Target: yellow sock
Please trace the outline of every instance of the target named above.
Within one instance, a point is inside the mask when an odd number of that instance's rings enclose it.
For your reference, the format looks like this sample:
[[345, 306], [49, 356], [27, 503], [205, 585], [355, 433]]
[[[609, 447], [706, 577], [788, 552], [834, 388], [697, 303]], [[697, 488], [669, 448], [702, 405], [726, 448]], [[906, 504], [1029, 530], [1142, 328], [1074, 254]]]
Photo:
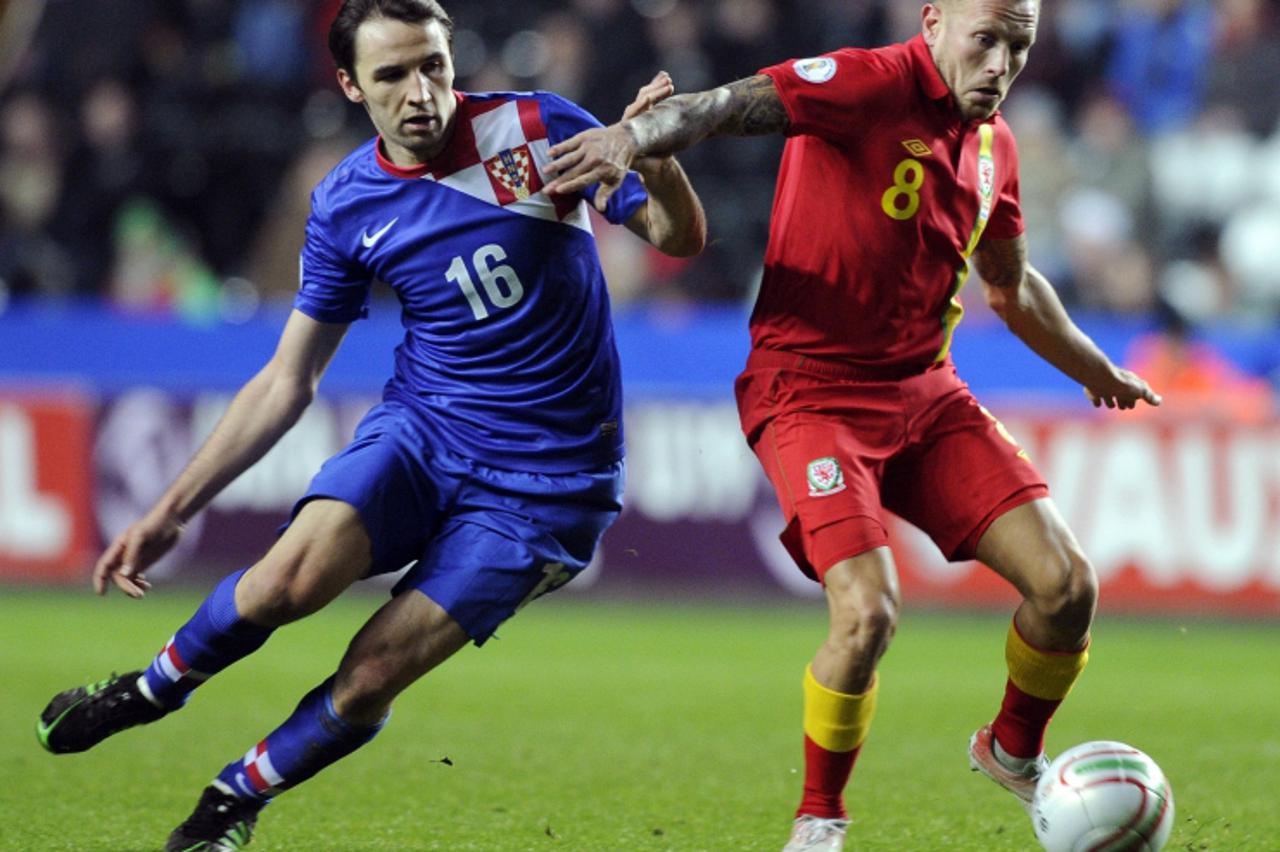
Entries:
[[1088, 662], [1088, 646], [1076, 652], [1045, 651], [1033, 647], [1023, 638], [1016, 625], [1016, 621], [1011, 621], [1006, 642], [1006, 658], [1010, 680], [1024, 693], [1039, 699], [1060, 701], [1066, 697]]
[[832, 752], [848, 752], [860, 746], [865, 739], [876, 710], [878, 690], [878, 675], [874, 675], [868, 689], [860, 695], [851, 695], [832, 690], [818, 683], [813, 674], [811, 666], [806, 666], [804, 682], [804, 733], [818, 746]]

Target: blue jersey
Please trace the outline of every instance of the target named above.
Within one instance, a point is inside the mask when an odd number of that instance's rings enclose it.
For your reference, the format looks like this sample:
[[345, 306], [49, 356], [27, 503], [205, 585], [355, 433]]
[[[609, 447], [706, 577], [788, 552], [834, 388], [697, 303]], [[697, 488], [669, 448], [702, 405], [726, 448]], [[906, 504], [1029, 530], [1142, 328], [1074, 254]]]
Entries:
[[[454, 134], [445, 150], [428, 164], [406, 170], [387, 161], [376, 138], [350, 153], [315, 189], [301, 259], [301, 284], [293, 306], [320, 322], [346, 323], [367, 315], [370, 288], [375, 279], [389, 285], [400, 299], [405, 337], [396, 349], [394, 374], [384, 388], [384, 399], [401, 401], [449, 450], [496, 467], [552, 472], [597, 468], [622, 458], [620, 373], [606, 288], [588, 216], [587, 200], [594, 197], [594, 185], [580, 196], [550, 196], [542, 190], [549, 146], [600, 123], [582, 109], [551, 93], [529, 93], [458, 94]], [[647, 198], [638, 177], [632, 173], [609, 201], [606, 216], [614, 224], [626, 221]]]

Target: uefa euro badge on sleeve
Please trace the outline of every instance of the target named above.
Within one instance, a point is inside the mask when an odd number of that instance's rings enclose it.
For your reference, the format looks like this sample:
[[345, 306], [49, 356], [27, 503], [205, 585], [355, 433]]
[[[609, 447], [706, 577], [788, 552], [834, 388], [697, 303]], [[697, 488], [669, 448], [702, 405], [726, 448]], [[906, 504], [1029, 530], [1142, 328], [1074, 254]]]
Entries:
[[835, 59], [824, 56], [798, 60], [793, 64], [793, 68], [800, 77], [810, 83], [819, 84], [827, 82], [834, 76], [837, 69]]

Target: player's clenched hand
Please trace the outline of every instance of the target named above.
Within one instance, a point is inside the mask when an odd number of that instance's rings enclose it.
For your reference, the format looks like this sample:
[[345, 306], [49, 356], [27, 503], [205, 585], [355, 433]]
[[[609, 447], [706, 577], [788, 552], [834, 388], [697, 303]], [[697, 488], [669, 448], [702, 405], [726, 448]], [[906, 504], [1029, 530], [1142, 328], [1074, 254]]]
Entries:
[[1143, 401], [1153, 406], [1160, 406], [1163, 397], [1153, 391], [1143, 379], [1131, 371], [1117, 368], [1112, 371], [1112, 375], [1106, 379], [1084, 388], [1084, 393], [1096, 407], [1118, 408], [1123, 410], [1135, 408], [1139, 401]]
[[99, 559], [93, 571], [93, 586], [96, 594], [106, 594], [108, 578], [125, 594], [136, 599], [142, 598], [151, 585], [145, 578], [145, 571], [173, 547], [183, 530], [183, 524], [169, 516], [149, 514], [119, 534]]

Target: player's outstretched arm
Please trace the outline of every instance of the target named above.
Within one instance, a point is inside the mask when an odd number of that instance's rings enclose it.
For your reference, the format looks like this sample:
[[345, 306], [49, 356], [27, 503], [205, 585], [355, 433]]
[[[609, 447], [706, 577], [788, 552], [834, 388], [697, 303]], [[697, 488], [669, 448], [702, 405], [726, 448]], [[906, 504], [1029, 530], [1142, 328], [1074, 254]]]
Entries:
[[271, 360], [239, 391], [212, 433], [150, 512], [116, 537], [95, 565], [92, 583], [97, 594], [106, 594], [108, 579], [129, 597], [141, 598], [149, 587], [144, 572], [176, 543], [186, 521], [238, 476], [260, 459], [296, 422], [311, 401], [320, 378], [346, 332], [347, 324], [323, 324], [295, 310], [290, 316]]
[[[700, 253], [706, 243], [706, 219], [700, 200], [682, 168], [673, 156], [638, 157], [631, 166], [641, 175], [649, 198], [631, 215], [626, 224], [630, 230], [666, 254], [679, 257], [688, 257]], [[624, 122], [651, 109], [674, 94], [674, 82], [664, 70], [658, 73], [650, 82], [640, 89], [635, 100], [625, 109], [622, 118]]]
[[1070, 318], [1051, 284], [1028, 263], [1025, 235], [1009, 240], [983, 240], [974, 255], [974, 265], [983, 282], [988, 303], [1012, 331], [1034, 351], [1067, 375], [1082, 384], [1086, 395], [1096, 407], [1132, 409], [1141, 401], [1157, 407], [1162, 399], [1136, 374], [1116, 366]]
[[547, 191], [565, 194], [580, 191], [597, 182], [601, 184], [596, 196], [596, 207], [601, 209], [638, 157], [670, 155], [690, 147], [710, 135], [761, 135], [785, 131], [790, 121], [772, 79], [766, 75], [756, 75], [711, 90], [671, 97], [643, 114], [607, 127], [585, 131], [552, 147], [549, 171], [556, 176], [547, 187]]

